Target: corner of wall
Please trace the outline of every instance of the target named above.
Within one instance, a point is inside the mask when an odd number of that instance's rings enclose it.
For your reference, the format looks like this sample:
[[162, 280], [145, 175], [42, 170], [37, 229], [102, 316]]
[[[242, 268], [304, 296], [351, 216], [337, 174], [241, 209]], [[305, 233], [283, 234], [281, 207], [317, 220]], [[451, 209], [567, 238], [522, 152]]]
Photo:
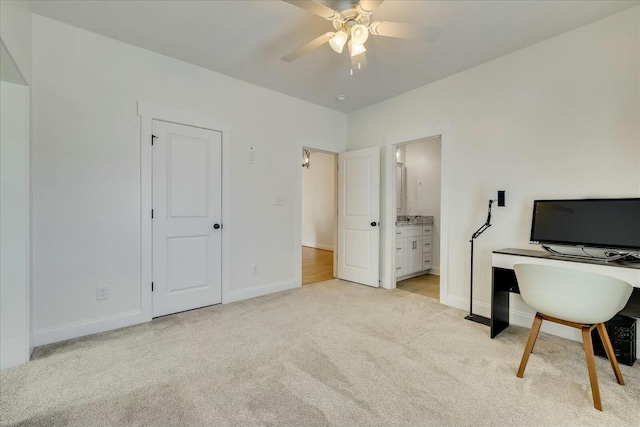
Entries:
[[27, 0], [4, 0], [0, 2], [0, 38], [14, 61], [19, 71], [27, 85], [30, 85], [32, 80], [32, 16]]

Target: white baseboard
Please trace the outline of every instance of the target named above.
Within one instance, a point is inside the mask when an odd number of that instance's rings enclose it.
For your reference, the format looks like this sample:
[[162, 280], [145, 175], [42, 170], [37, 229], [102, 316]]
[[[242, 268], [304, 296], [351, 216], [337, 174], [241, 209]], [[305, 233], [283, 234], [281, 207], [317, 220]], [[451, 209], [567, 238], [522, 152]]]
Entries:
[[[550, 334], [575, 341], [582, 342], [581, 332], [576, 329], [557, 324], [550, 322], [543, 322], [541, 331]], [[530, 328], [535, 314], [510, 309], [509, 316], [509, 324]], [[469, 308], [469, 300], [455, 296], [448, 296], [447, 300], [441, 303], [468, 312]], [[490, 304], [476, 301], [474, 304], [474, 314], [476, 314], [490, 318], [491, 316], [491, 308]], [[636, 343], [636, 356], [640, 355], [640, 334], [637, 334]]]
[[[582, 340], [581, 332], [576, 329], [557, 324], [550, 322], [543, 322], [541, 329], [541, 331], [549, 334], [558, 336], [572, 340], [581, 342]], [[514, 310], [510, 310], [509, 315], [509, 324], [530, 328], [533, 322], [534, 314]]]
[[[549, 334], [562, 337], [573, 341], [582, 342], [581, 332], [577, 329], [550, 322], [542, 322], [541, 331]], [[509, 317], [509, 323], [511, 324], [530, 328], [533, 322], [534, 314], [514, 310], [510, 310]], [[636, 356], [640, 355], [640, 336], [636, 336]]]
[[[137, 310], [131, 312], [73, 323], [34, 331], [33, 338], [35, 347], [108, 331], [113, 330], [146, 322], [152, 320], [150, 317], [144, 316], [141, 310]], [[223, 297], [224, 304], [295, 288], [300, 286], [299, 282], [294, 279], [269, 285], [240, 290], [233, 292], [228, 292], [227, 296]]]
[[302, 246], [319, 249], [324, 250], [333, 251], [334, 247], [331, 245], [327, 245], [315, 242], [304, 242], [303, 241]]
[[[446, 301], [443, 301], [444, 304], [458, 309], [463, 310], [468, 313], [469, 309], [469, 300], [456, 296], [449, 295]], [[490, 317], [491, 313], [491, 308], [490, 304], [482, 302], [474, 301], [473, 313], [486, 317]]]
[[141, 310], [125, 313], [112, 316], [98, 318], [71, 324], [67, 324], [50, 328], [34, 331], [33, 337], [34, 341], [34, 346], [39, 346], [67, 340], [84, 336], [104, 332], [149, 321], [152, 319], [144, 317]]
[[222, 303], [225, 304], [274, 293], [286, 290], [297, 288], [301, 286], [300, 282], [294, 279], [262, 286], [232, 291], [226, 291], [226, 296], [223, 291], [223, 299]]

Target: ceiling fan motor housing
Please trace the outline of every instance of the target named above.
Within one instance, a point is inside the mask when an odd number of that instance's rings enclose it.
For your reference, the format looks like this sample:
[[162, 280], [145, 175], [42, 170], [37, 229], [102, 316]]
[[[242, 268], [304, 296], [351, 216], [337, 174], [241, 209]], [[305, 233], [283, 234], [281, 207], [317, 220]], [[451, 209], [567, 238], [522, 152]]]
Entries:
[[370, 20], [368, 16], [364, 16], [359, 13], [355, 8], [351, 8], [340, 12], [339, 17], [332, 20], [334, 28], [339, 31], [339, 30], [343, 29], [349, 33], [351, 28], [355, 25], [360, 24], [368, 26]]

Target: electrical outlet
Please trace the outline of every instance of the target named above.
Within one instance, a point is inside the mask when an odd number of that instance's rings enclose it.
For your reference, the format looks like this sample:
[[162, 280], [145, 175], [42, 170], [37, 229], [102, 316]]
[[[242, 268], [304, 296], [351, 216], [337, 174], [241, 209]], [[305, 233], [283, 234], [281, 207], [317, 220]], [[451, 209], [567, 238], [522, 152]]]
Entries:
[[256, 265], [253, 265], [252, 270], [252, 274], [257, 275], [259, 271], [257, 263]]
[[107, 287], [97, 287], [96, 299], [99, 300], [105, 300], [109, 298], [109, 288]]
[[282, 196], [276, 196], [275, 199], [275, 204], [276, 206], [280, 206], [284, 205], [284, 197]]

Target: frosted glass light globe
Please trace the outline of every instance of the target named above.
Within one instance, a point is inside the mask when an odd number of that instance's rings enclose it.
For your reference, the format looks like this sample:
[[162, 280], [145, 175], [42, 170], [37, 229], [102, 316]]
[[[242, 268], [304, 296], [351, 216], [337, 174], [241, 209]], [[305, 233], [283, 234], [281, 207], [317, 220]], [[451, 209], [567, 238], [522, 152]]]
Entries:
[[368, 28], [364, 25], [360, 24], [355, 24], [351, 29], [351, 38], [354, 44], [361, 45], [365, 43], [368, 38], [369, 34]]
[[346, 42], [348, 38], [348, 37], [347, 33], [343, 30], [339, 30], [329, 41], [329, 43], [332, 49], [338, 53], [341, 53]]

